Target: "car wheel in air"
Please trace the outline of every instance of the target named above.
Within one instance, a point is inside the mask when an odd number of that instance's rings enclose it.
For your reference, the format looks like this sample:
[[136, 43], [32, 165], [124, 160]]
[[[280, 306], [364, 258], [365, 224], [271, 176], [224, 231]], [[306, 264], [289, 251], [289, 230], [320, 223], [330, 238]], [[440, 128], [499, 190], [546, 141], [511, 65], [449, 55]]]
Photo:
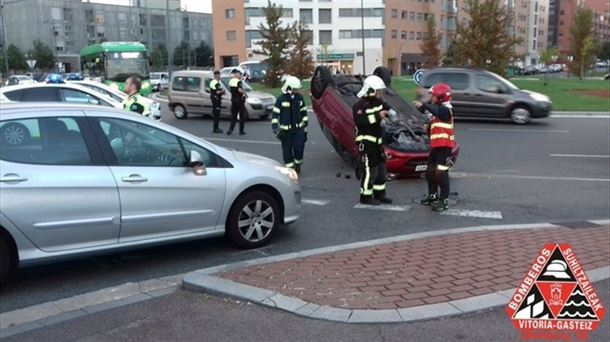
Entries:
[[238, 246], [242, 248], [257, 248], [267, 243], [277, 229], [280, 219], [279, 207], [276, 200], [270, 195], [265, 192], [259, 191], [253, 191], [238, 198], [231, 210], [227, 221], [226, 232], [228, 237]]
[[530, 111], [528, 107], [521, 105], [517, 105], [519, 106], [514, 107], [511, 112], [510, 117], [513, 123], [523, 125], [523, 124], [527, 124], [530, 120], [531, 119], [531, 115]]
[[178, 119], [186, 119], [188, 115], [186, 109], [181, 105], [175, 105], [173, 109], [174, 116]]
[[325, 90], [328, 85], [332, 83], [332, 75], [330, 71], [327, 67], [323, 66], [318, 66], [315, 70], [312, 78], [310, 87], [310, 91], [313, 97], [317, 99], [321, 98], [321, 97]]
[[12, 146], [17, 146], [26, 144], [30, 141], [31, 137], [30, 133], [26, 126], [20, 123], [9, 123], [3, 126], [1, 132], [1, 136], [2, 142]]
[[379, 77], [383, 80], [388, 88], [391, 84], [391, 73], [389, 69], [385, 67], [379, 66], [374, 70], [373, 74]]

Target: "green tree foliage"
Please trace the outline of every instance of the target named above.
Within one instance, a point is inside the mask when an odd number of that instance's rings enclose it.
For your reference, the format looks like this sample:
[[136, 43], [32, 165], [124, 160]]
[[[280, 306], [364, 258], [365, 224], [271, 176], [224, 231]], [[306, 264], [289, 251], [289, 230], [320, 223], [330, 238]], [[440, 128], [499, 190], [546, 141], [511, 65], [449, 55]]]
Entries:
[[[541, 54], [540, 59], [541, 62], [548, 66], [560, 58], [560, 53], [558, 49], [556, 48], [551, 48], [546, 50]], [[548, 85], [548, 76], [549, 72], [548, 72], [546, 73], [545, 74], [544, 81], [544, 85]]]
[[434, 68], [439, 66], [442, 60], [442, 53], [440, 47], [441, 35], [437, 33], [436, 29], [436, 25], [435, 21], [434, 16], [430, 15], [427, 21], [427, 30], [424, 34], [420, 47], [425, 58], [423, 68]]
[[160, 70], [165, 66], [167, 65], [167, 48], [162, 44], [152, 51], [151, 56], [151, 60], [152, 66], [154, 70]]
[[213, 57], [214, 55], [213, 50], [207, 42], [201, 41], [198, 47], [194, 50], [195, 56], [195, 65], [199, 67], [206, 67], [214, 65], [214, 61]]
[[192, 59], [190, 45], [189, 43], [183, 40], [174, 50], [173, 57], [173, 62], [175, 66], [185, 67], [192, 65]]
[[447, 48], [443, 57], [442, 64], [447, 67], [451, 66], [455, 67], [460, 66], [462, 66], [457, 59], [456, 56], [455, 48], [453, 43], [450, 43]]
[[482, 68], [504, 75], [511, 59], [515, 59], [514, 46], [522, 42], [521, 38], [513, 36], [509, 31], [513, 21], [513, 14], [500, 1], [492, 0], [466, 0], [467, 4], [466, 16], [471, 19], [467, 25], [458, 23], [456, 31], [457, 37], [453, 43], [455, 51], [456, 61], [463, 61], [467, 66]]
[[291, 28], [291, 36], [290, 43], [292, 47], [290, 53], [290, 59], [287, 64], [286, 72], [301, 79], [311, 78], [314, 69], [313, 56], [308, 47], [311, 43], [313, 39], [311, 31], [307, 30], [307, 25], [299, 21], [294, 23]]
[[599, 48], [597, 52], [597, 58], [603, 60], [610, 60], [610, 41], [606, 41], [601, 44], [600, 44]]
[[591, 9], [580, 6], [576, 10], [573, 17], [573, 23], [570, 29], [570, 42], [569, 55], [572, 56], [572, 60], [569, 66], [571, 71], [578, 75], [581, 80], [585, 73], [589, 69], [596, 48], [592, 41], [593, 31], [593, 13]]
[[39, 40], [33, 41], [33, 47], [28, 53], [30, 59], [36, 60], [36, 67], [42, 69], [53, 69], [55, 66], [56, 59], [52, 49], [50, 47]]
[[261, 36], [260, 44], [261, 49], [254, 52], [268, 57], [266, 59], [268, 66], [265, 82], [272, 87], [276, 87], [281, 83], [280, 78], [284, 73], [286, 66], [287, 54], [287, 50], [290, 44], [291, 31], [291, 27], [283, 27], [281, 19], [283, 7], [275, 4], [268, 0], [268, 5], [262, 9], [266, 20], [258, 26]]
[[9, 70], [20, 71], [26, 70], [28, 67], [26, 62], [26, 58], [23, 52], [18, 48], [12, 44], [8, 46], [7, 53], [7, 57], [9, 66]]

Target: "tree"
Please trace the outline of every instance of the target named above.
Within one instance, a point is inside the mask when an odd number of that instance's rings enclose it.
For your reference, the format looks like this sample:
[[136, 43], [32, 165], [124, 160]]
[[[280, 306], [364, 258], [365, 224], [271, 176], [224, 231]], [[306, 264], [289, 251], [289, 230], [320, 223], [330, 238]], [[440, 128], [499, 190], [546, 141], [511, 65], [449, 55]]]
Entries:
[[466, 0], [467, 4], [466, 16], [471, 19], [467, 25], [458, 23], [456, 31], [456, 38], [453, 42], [457, 61], [463, 61], [467, 66], [482, 68], [504, 75], [511, 59], [515, 59], [514, 46], [521, 43], [522, 39], [509, 33], [509, 29], [512, 25], [513, 16], [509, 10], [497, 0]]
[[266, 77], [267, 84], [272, 87], [277, 87], [280, 83], [280, 78], [284, 71], [286, 64], [287, 54], [286, 52], [289, 46], [290, 40], [290, 27], [283, 27], [280, 19], [282, 15], [283, 7], [275, 4], [268, 0], [268, 5], [262, 9], [265, 16], [265, 21], [258, 26], [261, 36], [260, 45], [262, 49], [253, 52], [266, 56], [268, 67]]
[[292, 47], [290, 54], [290, 59], [286, 69], [288, 73], [301, 79], [309, 78], [313, 73], [314, 67], [312, 54], [308, 47], [313, 39], [311, 31], [307, 30], [307, 25], [300, 21], [294, 23], [291, 28], [291, 35], [290, 44]]
[[444, 57], [442, 62], [443, 66], [463, 66], [458, 61], [456, 57], [456, 53], [455, 48], [453, 43], [451, 41], [448, 46], [446, 51], [445, 52]]
[[191, 56], [191, 51], [189, 43], [184, 40], [174, 49], [173, 60], [174, 65], [183, 67], [190, 66]]
[[427, 22], [427, 31], [424, 35], [420, 47], [425, 58], [423, 68], [432, 68], [437, 67], [440, 65], [442, 58], [442, 53], [440, 47], [441, 35], [437, 33], [435, 20], [433, 15], [429, 15]]
[[601, 60], [610, 60], [610, 41], [606, 41], [601, 44], [600, 43], [599, 49], [597, 52], [597, 58]]
[[593, 32], [593, 13], [591, 9], [580, 6], [576, 9], [573, 18], [573, 23], [570, 29], [570, 42], [569, 55], [572, 56], [572, 60], [569, 66], [571, 71], [578, 75], [581, 80], [584, 76], [585, 72], [589, 69], [595, 48], [592, 38]]
[[39, 40], [33, 41], [33, 47], [28, 53], [29, 59], [33, 59], [37, 61], [36, 66], [41, 69], [53, 69], [55, 66], [56, 59], [52, 49], [50, 47]]
[[207, 42], [201, 41], [198, 47], [194, 50], [195, 56], [195, 65], [198, 66], [203, 67], [214, 66], [214, 61], [213, 57], [214, 55], [213, 50]]
[[27, 65], [25, 56], [17, 46], [12, 44], [8, 46], [7, 55], [9, 70], [20, 71], [26, 70], [28, 66]]
[[151, 55], [151, 59], [152, 65], [155, 70], [159, 70], [163, 68], [163, 67], [167, 65], [167, 49], [164, 44], [160, 44], [156, 49], [152, 51]]
[[[560, 54], [559, 50], [556, 48], [551, 48], [546, 50], [541, 54], [540, 59], [541, 62], [548, 66], [552, 62], [556, 61], [559, 58]], [[550, 71], [545, 72], [544, 82], [544, 86], [548, 84], [548, 75]]]

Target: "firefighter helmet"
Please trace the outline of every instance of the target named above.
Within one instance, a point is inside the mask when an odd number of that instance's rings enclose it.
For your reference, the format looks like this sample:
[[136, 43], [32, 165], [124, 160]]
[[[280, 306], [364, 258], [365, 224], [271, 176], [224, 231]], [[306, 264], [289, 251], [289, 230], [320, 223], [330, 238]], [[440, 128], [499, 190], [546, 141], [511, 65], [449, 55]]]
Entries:
[[288, 93], [293, 91], [291, 90], [299, 89], [302, 87], [301, 82], [297, 77], [291, 76], [285, 76], [284, 79], [284, 84], [281, 89], [283, 93]]
[[434, 96], [437, 98], [438, 103], [441, 103], [450, 102], [452, 98], [452, 91], [449, 85], [448, 85], [444, 83], [437, 83], [430, 88], [429, 92]]
[[374, 75], [370, 75], [364, 80], [362, 89], [357, 94], [358, 97], [369, 96], [373, 95], [376, 91], [385, 89], [386, 87], [385, 82], [379, 77]]

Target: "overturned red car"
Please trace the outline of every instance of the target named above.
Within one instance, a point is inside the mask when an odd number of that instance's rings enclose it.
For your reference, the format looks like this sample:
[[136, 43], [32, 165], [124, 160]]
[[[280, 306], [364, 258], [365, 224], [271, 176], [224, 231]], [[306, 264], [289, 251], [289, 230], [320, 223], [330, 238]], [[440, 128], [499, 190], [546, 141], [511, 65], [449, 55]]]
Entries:
[[[310, 92], [313, 109], [316, 115], [322, 131], [330, 143], [345, 162], [354, 167], [357, 165], [357, 157], [358, 153], [355, 141], [355, 133], [352, 109], [358, 99], [356, 95], [361, 88], [365, 77], [358, 75], [333, 75], [327, 67], [319, 66], [315, 71], [311, 81]], [[373, 73], [383, 79], [387, 87], [384, 100], [397, 113], [392, 120], [384, 120], [384, 132], [385, 150], [388, 172], [399, 177], [412, 177], [417, 176], [426, 171], [429, 151], [429, 138], [426, 126], [428, 122], [427, 117], [405, 101], [391, 87], [391, 78], [389, 70], [383, 67], [378, 67]], [[460, 147], [456, 146], [453, 150], [452, 159], [456, 162]]]

